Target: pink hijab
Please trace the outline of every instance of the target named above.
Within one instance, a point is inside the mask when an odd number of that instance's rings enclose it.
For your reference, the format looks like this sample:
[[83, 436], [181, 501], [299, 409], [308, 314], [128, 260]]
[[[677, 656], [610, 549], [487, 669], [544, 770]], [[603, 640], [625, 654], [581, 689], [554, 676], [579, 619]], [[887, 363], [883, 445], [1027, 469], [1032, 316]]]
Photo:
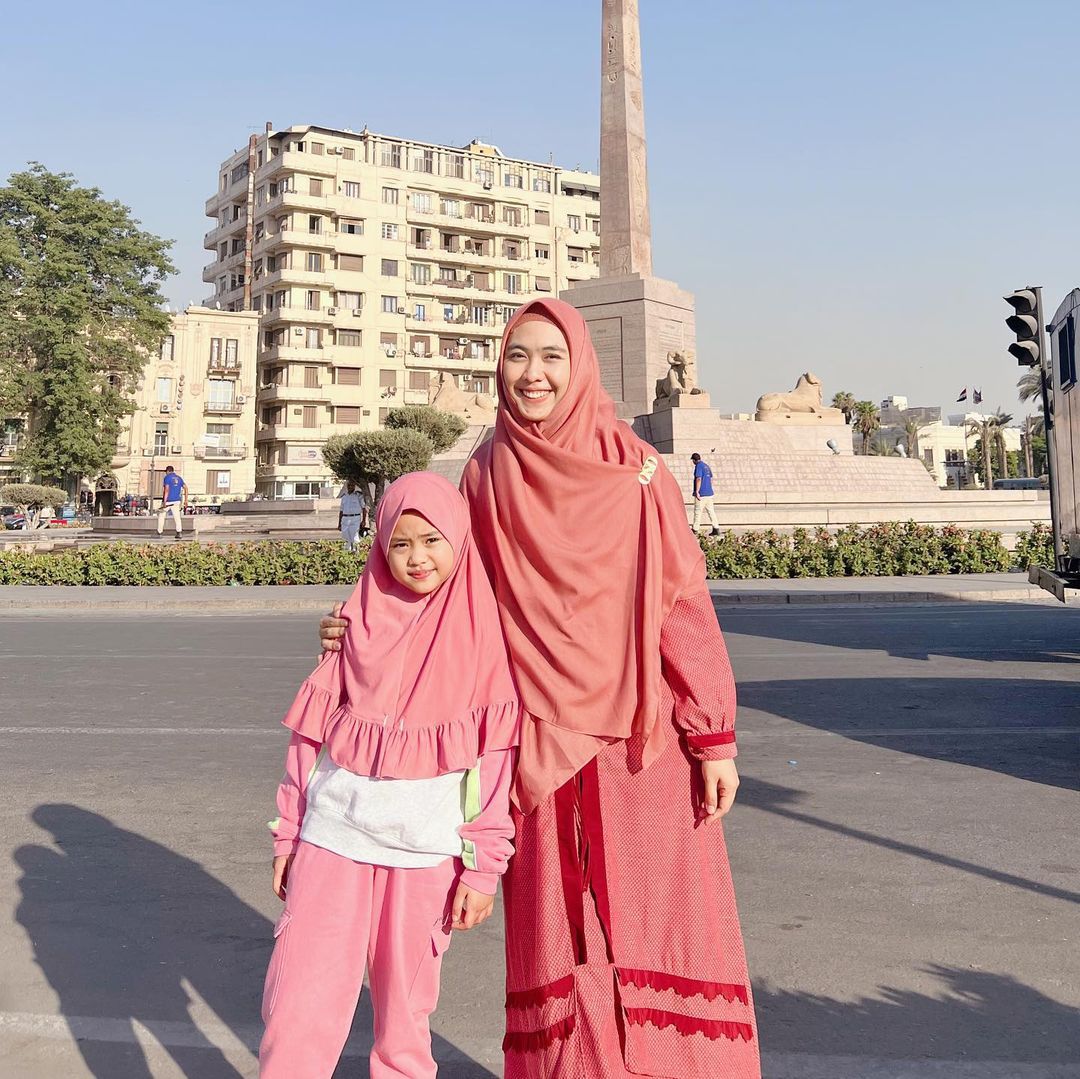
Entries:
[[[664, 745], [664, 729], [657, 722], [661, 690], [660, 631], [666, 616], [681, 595], [704, 584], [704, 558], [689, 528], [681, 492], [654, 450], [616, 417], [614, 403], [601, 386], [598, 362], [583, 316], [566, 302], [544, 299], [525, 304], [506, 327], [499, 367], [500, 401], [494, 437], [469, 461], [463, 482], [478, 543], [492, 578], [525, 715], [514, 797], [527, 813], [611, 742], [628, 740], [632, 766], [646, 767]], [[570, 347], [571, 372], [568, 386], [547, 421], [523, 421], [514, 413], [502, 373], [506, 347], [518, 325], [539, 315], [559, 328]]]
[[[494, 596], [473, 541], [467, 508], [461, 495], [447, 480], [431, 473], [413, 473], [388, 486], [376, 513], [376, 539], [361, 577], [342, 613], [349, 623], [341, 653], [329, 653], [306, 682], [284, 721], [286, 726], [325, 745], [334, 763], [360, 774], [400, 778], [423, 778], [474, 766], [483, 752], [516, 745], [519, 709]], [[400, 515], [411, 510], [425, 517], [452, 545], [456, 559], [450, 578], [429, 596], [420, 596], [394, 580], [387, 559], [389, 542]]]

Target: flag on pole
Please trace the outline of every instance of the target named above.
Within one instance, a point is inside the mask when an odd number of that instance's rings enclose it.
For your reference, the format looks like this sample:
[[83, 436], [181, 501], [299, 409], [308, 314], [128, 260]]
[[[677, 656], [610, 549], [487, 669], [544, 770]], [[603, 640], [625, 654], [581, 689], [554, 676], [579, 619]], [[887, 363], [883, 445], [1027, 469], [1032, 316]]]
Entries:
[[961, 392], [957, 399], [957, 402], [962, 402], [966, 401], [968, 396], [968, 391], [966, 386]]
[[973, 403], [977, 405], [982, 403], [983, 399], [983, 395], [979, 389], [974, 389], [973, 396]]

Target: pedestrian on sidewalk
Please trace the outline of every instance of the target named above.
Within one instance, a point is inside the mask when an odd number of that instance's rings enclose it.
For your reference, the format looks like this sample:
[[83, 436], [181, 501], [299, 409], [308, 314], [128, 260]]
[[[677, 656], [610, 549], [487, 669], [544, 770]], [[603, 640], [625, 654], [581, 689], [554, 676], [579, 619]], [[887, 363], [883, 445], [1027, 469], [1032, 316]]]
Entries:
[[162, 493], [162, 504], [157, 516], [157, 534], [162, 537], [167, 514], [171, 515], [175, 524], [175, 535], [178, 540], [182, 535], [182, 528], [181, 509], [186, 509], [188, 489], [186, 483], [180, 475], [176, 473], [172, 465], [168, 465], [165, 470]]
[[690, 457], [694, 465], [693, 480], [693, 521], [692, 528], [697, 533], [700, 529], [702, 511], [706, 514], [711, 525], [711, 535], [719, 535], [719, 528], [713, 504], [714, 493], [712, 483], [712, 472], [710, 466], [702, 460], [701, 455], [695, 452]]
[[360, 531], [363, 521], [366, 501], [356, 483], [349, 479], [339, 493], [340, 500], [338, 525], [346, 549], [351, 552], [357, 550]]
[[[722, 827], [736, 794], [734, 680], [706, 584], [703, 554], [686, 526], [684, 495], [653, 449], [616, 418], [614, 403], [601, 386], [598, 360], [582, 314], [561, 300], [537, 300], [524, 305], [506, 327], [497, 373], [500, 403], [494, 436], [467, 463], [463, 483], [481, 556], [491, 576], [523, 709], [521, 741], [512, 795], [516, 850], [504, 883], [507, 977], [504, 1079], [628, 1079], [632, 1076], [722, 1076], [726, 1079], [760, 1079], [754, 1008]], [[323, 647], [334, 650], [346, 625], [333, 617], [322, 620]], [[603, 520], [602, 530], [581, 529], [584, 520]]]
[[274, 832], [273, 888], [285, 903], [264, 988], [261, 1079], [330, 1079], [348, 1036], [367, 967], [374, 1015], [374, 1043], [369, 1060], [371, 1079], [435, 1077], [428, 1018], [437, 1004], [441, 961], [453, 929], [472, 930], [491, 914], [498, 881], [512, 852], [509, 790], [521, 716], [495, 597], [473, 541], [466, 504], [452, 484], [432, 473], [413, 473], [389, 485], [377, 511], [377, 538], [357, 587], [343, 609], [348, 626], [342, 651], [327, 654], [301, 688], [283, 722], [291, 731]]

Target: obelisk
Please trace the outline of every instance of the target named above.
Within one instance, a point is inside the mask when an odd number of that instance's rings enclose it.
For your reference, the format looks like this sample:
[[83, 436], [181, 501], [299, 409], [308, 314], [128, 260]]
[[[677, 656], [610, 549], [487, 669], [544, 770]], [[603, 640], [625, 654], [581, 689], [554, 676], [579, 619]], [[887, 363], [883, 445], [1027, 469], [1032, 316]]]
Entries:
[[[652, 411], [657, 381], [668, 374], [671, 353], [693, 354], [695, 347], [694, 297], [671, 282], [653, 277], [638, 0], [602, 0], [601, 53], [601, 221], [600, 278], [578, 283], [561, 295], [584, 314], [599, 358], [604, 387], [616, 401], [620, 417], [630, 419]], [[707, 407], [708, 399], [700, 396], [692, 402], [695, 407]]]

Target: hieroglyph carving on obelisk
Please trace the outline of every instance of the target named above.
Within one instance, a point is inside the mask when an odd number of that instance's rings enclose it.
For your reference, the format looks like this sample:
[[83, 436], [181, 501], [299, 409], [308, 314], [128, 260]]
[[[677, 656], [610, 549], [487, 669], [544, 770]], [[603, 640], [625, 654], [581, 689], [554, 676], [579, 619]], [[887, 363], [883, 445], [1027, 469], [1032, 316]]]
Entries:
[[639, 17], [638, 0], [603, 0], [601, 127], [601, 220], [600, 277], [616, 277], [634, 274], [652, 276], [652, 262]]

